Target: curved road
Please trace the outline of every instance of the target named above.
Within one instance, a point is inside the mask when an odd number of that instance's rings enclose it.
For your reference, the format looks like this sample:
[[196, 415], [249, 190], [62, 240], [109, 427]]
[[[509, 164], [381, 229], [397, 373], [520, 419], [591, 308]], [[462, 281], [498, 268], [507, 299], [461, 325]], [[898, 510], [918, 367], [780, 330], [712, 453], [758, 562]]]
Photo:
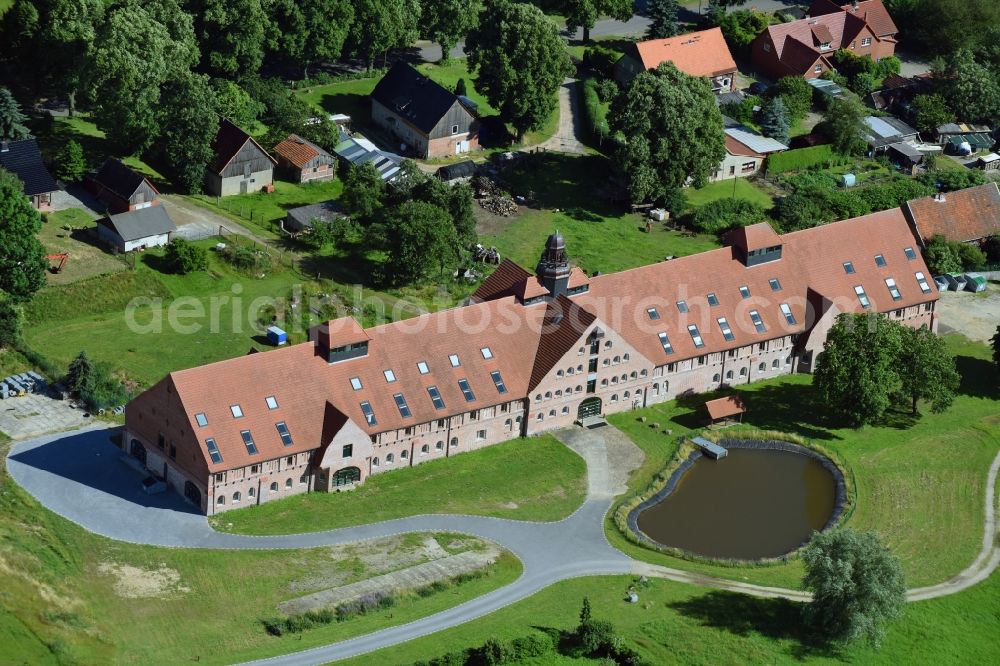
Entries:
[[[588, 462], [588, 498], [570, 517], [557, 522], [543, 523], [461, 515], [424, 515], [322, 532], [277, 536], [254, 536], [219, 533], [210, 528], [204, 516], [197, 514], [174, 493], [147, 496], [138, 491], [138, 478], [117, 461], [121, 453], [108, 441], [109, 429], [92, 428], [14, 444], [6, 463], [11, 477], [49, 509], [92, 532], [117, 540], [156, 546], [225, 549], [295, 549], [341, 544], [408, 532], [445, 531], [465, 533], [491, 540], [513, 552], [523, 562], [523, 575], [514, 583], [452, 608], [411, 622], [340, 642], [252, 663], [288, 666], [319, 664], [359, 655], [462, 624], [524, 599], [559, 580], [582, 576], [632, 573], [758, 596], [808, 601], [808, 592], [748, 584], [640, 562], [611, 547], [604, 535], [603, 520], [616, 494], [624, 490], [608, 474], [607, 451], [601, 437], [589, 437], [585, 446], [574, 447]], [[1000, 465], [1000, 453], [989, 468], [983, 545], [979, 556], [965, 571], [942, 584], [908, 591], [910, 602], [953, 594], [984, 580], [1000, 565], [994, 488]]]

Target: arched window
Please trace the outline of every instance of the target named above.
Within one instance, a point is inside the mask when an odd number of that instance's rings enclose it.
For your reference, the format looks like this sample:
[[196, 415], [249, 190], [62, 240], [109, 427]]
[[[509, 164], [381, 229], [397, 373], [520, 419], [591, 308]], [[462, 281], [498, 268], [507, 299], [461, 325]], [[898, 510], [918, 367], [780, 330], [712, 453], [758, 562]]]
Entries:
[[713, 375], [713, 377], [712, 381], [714, 382], [718, 382], [722, 379], [721, 378], [720, 374], [717, 373]]
[[558, 398], [562, 397], [562, 390], [556, 390], [555, 393], [555, 397]]
[[421, 446], [421, 454], [425, 455], [429, 453], [429, 445], [425, 444]]
[[536, 421], [541, 421], [544, 419], [544, 415], [540, 412], [539, 412], [536, 417]]
[[642, 394], [642, 389], [636, 389], [635, 392], [635, 396], [638, 397]]
[[248, 497], [250, 498], [254, 498], [255, 496], [255, 488], [252, 487], [248, 489]]
[[623, 399], [627, 400], [630, 396], [630, 392], [629, 391], [625, 391], [623, 395]]
[[287, 479], [286, 478], [285, 487], [287, 489], [291, 489], [293, 485], [292, 479], [291, 478]]
[[408, 459], [408, 450], [404, 450], [400, 452], [400, 457], [403, 461], [404, 460]]
[[758, 367], [758, 370], [761, 372], [765, 371], [767, 366], [766, 367], [766, 363], [762, 362], [761, 362]]
[[233, 494], [233, 498], [232, 500], [234, 504], [240, 503], [241, 499], [241, 493], [238, 491]]
[[385, 456], [386, 465], [387, 464], [393, 464], [394, 462], [394, 454], [390, 453]]
[[616, 355], [615, 357], [614, 355], [613, 362], [615, 364], [617, 364], [621, 362], [621, 357]]
[[729, 380], [733, 379], [733, 374], [734, 374], [732, 370], [730, 370], [726, 372], [726, 379]]
[[634, 371], [633, 370], [630, 374], [630, 379], [634, 381], [635, 380], [637, 379], [637, 373]]
[[640, 377], [644, 378], [647, 377], [648, 373], [649, 372], [645, 369], [642, 369], [640, 373]]
[[618, 394], [612, 394], [610, 401], [613, 402], [617, 402], [618, 400]]
[[608, 349], [612, 347], [612, 343], [611, 340], [607, 340], [604, 345], [605, 349]]
[[566, 372], [567, 375], [573, 375], [575, 371], [573, 367], [569, 367]]
[[569, 413], [569, 408], [568, 406], [564, 406], [562, 409], [562, 414], [565, 415]]
[[790, 365], [792, 361], [792, 359], [791, 355], [790, 355], [786, 357], [785, 362], [786, 365]]
[[603, 361], [602, 365], [605, 367], [609, 366], [610, 364], [610, 360], [606, 358]]
[[741, 377], [746, 375], [747, 373], [747, 368], [744, 367], [740, 369], [740, 373], [739, 373]]
[[578, 350], [578, 355], [582, 355], [585, 353], [586, 349], [585, 347], [580, 347]]
[[459, 445], [459, 441], [457, 437], [452, 437], [450, 441], [450, 447], [453, 448], [457, 448]]
[[654, 396], [660, 395], [659, 394], [659, 384], [654, 383], [652, 387], [652, 391]]
[[611, 378], [611, 383], [613, 384], [617, 384], [618, 382], [619, 381], [617, 376]]
[[436, 450], [441, 451], [439, 450], [443, 450], [444, 446], [444, 444], [442, 440], [440, 440], [436, 442]]
[[620, 380], [621, 378], [621, 382], [626, 382], [628, 378], [626, 374], [622, 374]]
[[628, 362], [630, 360], [630, 356], [628, 353], [624, 353], [623, 356], [623, 360], [624, 362]]
[[552, 394], [550, 391], [545, 393], [545, 399], [548, 400], [552, 398]]
[[669, 381], [665, 381], [663, 385], [663, 391], [665, 395], [669, 393]]
[[580, 365], [578, 365], [576, 369], [578, 373], [579, 372], [583, 372], [583, 368], [582, 364]]
[[780, 365], [780, 363], [778, 359], [774, 359], [772, 363], [772, 368], [774, 369], [778, 369]]
[[380, 462], [378, 457], [374, 457], [372, 460], [372, 466], [374, 467], [378, 467], [380, 466]]
[[602, 379], [601, 384], [602, 387], [607, 387], [608, 385], [608, 379]]
[[513, 424], [512, 420], [508, 418], [505, 422], [505, 427], [508, 431], [513, 429]]
[[564, 371], [560, 369], [560, 370], [557, 371], [557, 377], [562, 378], [564, 375]]
[[225, 497], [221, 495], [217, 497], [217, 505], [225, 505]]
[[542, 399], [542, 395], [540, 394], [536, 394], [535, 398], [535, 402], [540, 402]]
[[276, 482], [272, 482], [269, 487], [270, 492], [277, 492], [279, 488], [278, 487], [278, 483]]
[[552, 409], [549, 413], [549, 417], [555, 417], [556, 415], [556, 410]]
[[583, 390], [582, 385], [577, 385], [575, 390], [576, 390], [577, 393], [581, 392]]

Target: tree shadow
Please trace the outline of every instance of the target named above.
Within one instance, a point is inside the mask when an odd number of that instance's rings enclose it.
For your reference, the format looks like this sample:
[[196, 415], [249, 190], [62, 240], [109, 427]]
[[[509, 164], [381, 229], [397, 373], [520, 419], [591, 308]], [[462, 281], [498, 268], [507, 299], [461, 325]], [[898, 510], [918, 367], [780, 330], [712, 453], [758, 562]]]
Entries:
[[961, 378], [958, 393], [969, 396], [996, 399], [1000, 399], [1000, 381], [998, 381], [997, 368], [990, 360], [963, 355], [955, 357], [956, 366]]
[[793, 641], [792, 653], [796, 658], [817, 657], [838, 658], [841, 652], [836, 647], [818, 639], [805, 624], [802, 617], [802, 604], [783, 599], [764, 599], [727, 591], [712, 591], [703, 595], [667, 604], [669, 608], [706, 626], [721, 629], [742, 637], [755, 634], [774, 640]]
[[514, 194], [526, 196], [538, 208], [557, 209], [574, 218], [584, 221], [600, 221], [605, 217], [622, 215], [622, 211], [613, 205], [608, 198], [601, 194], [607, 190], [610, 179], [610, 166], [607, 158], [598, 155], [576, 156], [547, 152], [527, 154], [513, 167], [503, 174]]
[[343, 92], [331, 94], [327, 93], [322, 95], [320, 106], [329, 113], [342, 113], [350, 116], [354, 127], [364, 127], [370, 124], [371, 118], [371, 104], [369, 96], [364, 94]]

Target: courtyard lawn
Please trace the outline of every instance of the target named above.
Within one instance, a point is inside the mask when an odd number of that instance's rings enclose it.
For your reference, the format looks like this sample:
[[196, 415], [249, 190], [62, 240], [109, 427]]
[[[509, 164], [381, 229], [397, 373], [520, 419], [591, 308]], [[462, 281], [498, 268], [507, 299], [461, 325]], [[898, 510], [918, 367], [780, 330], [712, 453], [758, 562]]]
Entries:
[[[749, 408], [744, 420], [750, 426], [802, 435], [839, 454], [856, 479], [857, 501], [846, 525], [859, 530], [875, 530], [901, 560], [909, 588], [943, 582], [972, 563], [981, 546], [986, 473], [1000, 446], [999, 390], [990, 383], [995, 375], [986, 346], [953, 335], [946, 338], [964, 379], [954, 405], [945, 413], [932, 415], [926, 407], [916, 422], [904, 411], [891, 413], [888, 425], [857, 430], [832, 427], [823, 422], [821, 406], [811, 403], [810, 376], [798, 375], [738, 387]], [[632, 475], [630, 490], [644, 489], [675, 450], [677, 437], [700, 429], [702, 421], [697, 409], [709, 396], [697, 396], [610, 417], [610, 421], [629, 435], [648, 454], [644, 465]], [[768, 585], [799, 587], [803, 568], [798, 560], [773, 566], [736, 568], [689, 561], [657, 553], [627, 542], [610, 520], [606, 524], [610, 542], [635, 557], [663, 565]], [[658, 432], [649, 426], [653, 421], [673, 430], [671, 437]], [[637, 420], [646, 415], [647, 424]]]
[[612, 272], [661, 261], [668, 255], [682, 256], [715, 248], [718, 244], [714, 236], [667, 230], [659, 223], [654, 223], [652, 233], [645, 232], [645, 219], [609, 201], [610, 173], [608, 160], [601, 156], [574, 156], [546, 153], [523, 157], [522, 164], [503, 173], [512, 194], [527, 197], [532, 206], [516, 219], [500, 218], [479, 227], [483, 245], [496, 245], [502, 255], [530, 268], [536, 263], [547, 237], [557, 229], [565, 236], [570, 259], [587, 272]]
[[279, 224], [285, 217], [289, 209], [321, 202], [339, 197], [343, 188], [342, 180], [335, 179], [330, 181], [307, 183], [303, 184], [274, 180], [274, 193], [259, 192], [219, 198], [211, 195], [196, 195], [187, 197], [187, 199], [214, 212], [225, 215], [265, 237], [275, 239], [283, 237]]
[[[96, 224], [89, 214], [79, 209], [74, 208], [48, 214], [47, 219], [38, 235], [48, 254], [68, 253], [69, 257], [65, 267], [60, 273], [48, 273], [46, 282], [51, 285], [67, 284], [99, 275], [125, 270], [127, 265], [123, 259], [112, 255], [98, 240], [90, 235]], [[52, 259], [49, 265], [56, 266], [59, 261]]]
[[467, 453], [369, 477], [361, 486], [348, 493], [310, 493], [223, 514], [210, 520], [216, 529], [248, 534], [284, 534], [324, 530], [421, 514], [450, 513], [481, 515], [524, 520], [554, 521], [564, 518], [581, 506], [586, 494], [586, 466], [583, 460], [550, 435], [519, 439]]
[[[880, 651], [858, 642], [843, 649], [816, 647], [802, 626], [801, 605], [783, 600], [766, 600], [655, 579], [638, 588], [639, 602], [631, 605], [624, 598], [635, 577], [588, 577], [559, 582], [536, 595], [473, 622], [343, 662], [347, 666], [364, 666], [368, 664], [402, 665], [433, 658], [464, 648], [481, 646], [490, 637], [513, 639], [539, 632], [564, 638], [577, 627], [583, 597], [590, 599], [593, 619], [609, 620], [628, 645], [637, 650], [646, 663], [703, 665], [730, 664], [770, 665], [775, 664], [965, 664], [994, 663], [1000, 651], [1000, 635], [995, 626], [1000, 612], [1000, 573], [994, 573], [986, 582], [950, 597], [906, 605], [902, 618], [891, 624]], [[587, 665], [597, 663], [591, 658], [549, 655], [523, 664]]]
[[[0, 551], [4, 573], [4, 590], [0, 600], [0, 641], [4, 663], [51, 665], [68, 664], [223, 664], [287, 653], [402, 624], [458, 604], [514, 581], [521, 573], [521, 563], [508, 553], [501, 555], [489, 574], [425, 597], [405, 595], [390, 609], [280, 637], [268, 636], [260, 620], [278, 616], [277, 603], [311, 592], [354, 580], [365, 571], [359, 559], [331, 559], [330, 548], [283, 551], [243, 551], [144, 547], [98, 537], [42, 508], [0, 469]], [[0, 446], [0, 455], [6, 455], [7, 446]]]
[[713, 201], [734, 197], [748, 200], [761, 206], [766, 210], [773, 206], [773, 201], [771, 197], [746, 179], [741, 178], [727, 180], [710, 183], [701, 188], [684, 188], [684, 194], [689, 206], [698, 207]]

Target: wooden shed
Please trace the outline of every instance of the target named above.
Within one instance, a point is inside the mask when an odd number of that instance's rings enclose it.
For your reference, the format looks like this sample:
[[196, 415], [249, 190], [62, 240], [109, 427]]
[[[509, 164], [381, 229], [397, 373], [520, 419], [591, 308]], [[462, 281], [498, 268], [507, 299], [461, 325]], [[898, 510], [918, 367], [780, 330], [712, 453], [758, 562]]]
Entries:
[[704, 405], [708, 423], [710, 425], [726, 424], [734, 422], [741, 422], [742, 416], [747, 410], [742, 398], [738, 395], [733, 395], [708, 401]]
[[160, 193], [146, 177], [130, 168], [117, 158], [108, 157], [97, 172], [85, 178], [85, 187], [106, 205], [108, 213], [115, 214], [150, 207], [159, 203], [158, 198]]
[[294, 182], [324, 181], [333, 179], [335, 174], [334, 165], [335, 159], [331, 154], [314, 143], [295, 134], [290, 134], [287, 138], [276, 145], [273, 150], [278, 161], [279, 175]]
[[224, 118], [220, 120], [219, 129], [212, 145], [214, 156], [206, 169], [206, 192], [218, 196], [226, 196], [260, 191], [267, 188], [273, 184], [273, 172], [277, 162], [251, 136], [228, 120]]

